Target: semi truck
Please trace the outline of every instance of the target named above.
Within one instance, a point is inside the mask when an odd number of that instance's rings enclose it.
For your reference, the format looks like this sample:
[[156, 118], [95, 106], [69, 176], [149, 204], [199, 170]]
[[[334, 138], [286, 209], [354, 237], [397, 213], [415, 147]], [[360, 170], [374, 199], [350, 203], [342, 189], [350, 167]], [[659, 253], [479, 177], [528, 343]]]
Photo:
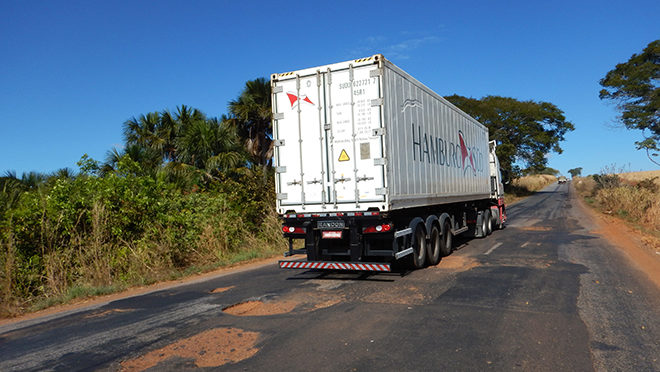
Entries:
[[[484, 239], [496, 228], [502, 228], [506, 221], [502, 178], [494, 141], [489, 141], [487, 128], [379, 54], [370, 57], [271, 75], [276, 209], [282, 221], [282, 233], [290, 241], [286, 257], [305, 252], [306, 259], [285, 259], [278, 262], [281, 269], [316, 269], [390, 272], [399, 262], [404, 267], [419, 268], [438, 264], [442, 257], [450, 254], [454, 247], [454, 237], [461, 234]], [[293, 249], [294, 239], [304, 240], [304, 248]]]

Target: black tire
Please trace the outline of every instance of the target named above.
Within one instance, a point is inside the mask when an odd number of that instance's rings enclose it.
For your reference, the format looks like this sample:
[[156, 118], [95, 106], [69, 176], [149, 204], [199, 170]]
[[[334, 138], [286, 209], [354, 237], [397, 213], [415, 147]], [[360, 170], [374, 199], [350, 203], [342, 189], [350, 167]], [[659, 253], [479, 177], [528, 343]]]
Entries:
[[[493, 226], [493, 230], [500, 230], [503, 228], [503, 224], [501, 222], [499, 214], [499, 209], [497, 209], [495, 215], [492, 215]], [[491, 213], [492, 212], [495, 210], [491, 209]]]
[[411, 261], [412, 267], [416, 269], [424, 268], [426, 261], [426, 253], [427, 247], [426, 236], [423, 225], [419, 224], [415, 230], [413, 240], [414, 238], [413, 251]]
[[444, 220], [442, 232], [440, 252], [443, 257], [450, 255], [453, 250], [453, 238], [451, 230], [451, 224], [448, 218], [445, 222]]
[[427, 261], [430, 266], [434, 266], [438, 264], [440, 260], [442, 240], [442, 235], [438, 225], [434, 222], [431, 232], [430, 236], [430, 240], [427, 246]]
[[488, 222], [487, 217], [488, 217], [486, 209], [485, 211], [481, 211], [477, 221], [478, 221], [477, 229], [478, 229], [477, 233], [480, 238], [485, 238], [488, 234]]
[[485, 215], [484, 215], [486, 223], [485, 236], [486, 234], [486, 236], [491, 234], [493, 230], [493, 221], [491, 217], [491, 214], [489, 209], [488, 209], [484, 211]]

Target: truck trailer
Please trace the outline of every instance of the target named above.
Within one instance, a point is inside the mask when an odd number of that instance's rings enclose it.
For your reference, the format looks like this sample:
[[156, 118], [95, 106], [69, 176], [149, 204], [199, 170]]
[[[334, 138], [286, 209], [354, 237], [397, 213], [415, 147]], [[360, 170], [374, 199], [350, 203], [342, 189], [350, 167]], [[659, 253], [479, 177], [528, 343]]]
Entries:
[[[279, 267], [286, 268], [373, 271], [391, 271], [394, 263], [404, 261], [406, 265], [415, 268], [438, 264], [441, 258], [452, 253], [454, 236], [461, 234], [484, 238], [495, 228], [502, 228], [506, 221], [502, 179], [494, 141], [489, 141], [487, 128], [379, 54], [370, 57], [271, 75], [276, 203], [277, 211], [283, 222], [281, 231], [290, 242], [286, 256], [306, 252], [306, 260], [280, 260]], [[293, 250], [293, 239], [304, 239], [304, 249]]]

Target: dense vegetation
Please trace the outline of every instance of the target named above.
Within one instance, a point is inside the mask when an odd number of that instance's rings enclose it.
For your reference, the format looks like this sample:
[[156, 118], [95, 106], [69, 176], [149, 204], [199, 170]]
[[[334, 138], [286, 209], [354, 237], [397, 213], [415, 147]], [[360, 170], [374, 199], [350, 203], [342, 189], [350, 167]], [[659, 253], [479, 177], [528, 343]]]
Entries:
[[47, 175], [32, 173], [19, 177], [10, 172], [0, 179], [0, 284], [2, 288], [2, 312], [6, 315], [80, 295], [100, 293], [131, 285], [174, 277], [191, 270], [200, 270], [281, 251], [285, 246], [274, 211], [273, 179], [268, 161], [270, 149], [268, 123], [263, 123], [264, 107], [270, 110], [270, 94], [260, 94], [271, 89], [264, 79], [249, 82], [237, 100], [230, 103], [230, 115], [219, 118], [208, 118], [198, 110], [181, 105], [174, 113], [168, 111], [154, 112], [127, 120], [124, 124], [125, 147], [121, 150], [111, 149], [104, 163], [85, 156], [80, 160], [78, 172], [66, 169]]

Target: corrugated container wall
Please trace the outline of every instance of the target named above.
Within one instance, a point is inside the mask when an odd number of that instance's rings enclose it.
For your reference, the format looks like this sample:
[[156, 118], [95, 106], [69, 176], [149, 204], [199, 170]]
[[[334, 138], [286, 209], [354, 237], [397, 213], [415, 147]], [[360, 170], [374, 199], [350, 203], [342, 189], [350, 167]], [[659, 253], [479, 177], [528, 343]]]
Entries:
[[384, 102], [387, 151], [389, 188], [388, 193], [391, 209], [395, 209], [482, 199], [487, 199], [490, 193], [488, 159], [488, 129], [405, 72], [389, 62], [385, 60], [384, 79]]
[[488, 198], [490, 193], [488, 163], [488, 133], [486, 128], [381, 56], [372, 57], [281, 74], [274, 74], [272, 78], [273, 98], [277, 208], [279, 213], [293, 212], [300, 213], [378, 210], [382, 211]]

